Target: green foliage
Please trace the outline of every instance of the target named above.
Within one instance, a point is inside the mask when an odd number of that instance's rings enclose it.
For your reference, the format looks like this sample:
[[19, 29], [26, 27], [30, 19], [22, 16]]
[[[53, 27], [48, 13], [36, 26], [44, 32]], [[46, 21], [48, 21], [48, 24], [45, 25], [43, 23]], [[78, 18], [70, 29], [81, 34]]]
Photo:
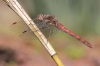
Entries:
[[[100, 19], [99, 20], [100, 13], [99, 15], [100, 10], [99, 6], [100, 2], [99, 0], [41, 0], [43, 1], [39, 0], [25, 0], [24, 3], [25, 3], [25, 7], [29, 7], [25, 9], [31, 14], [29, 15], [33, 17], [32, 18], [37, 16], [37, 15], [41, 13], [48, 14], [52, 14], [56, 16], [60, 22], [66, 26], [73, 31], [79, 33], [83, 35], [87, 35], [94, 32], [96, 35], [96, 33], [100, 34], [99, 30], [100, 26], [99, 27]], [[33, 15], [32, 13], [33, 10]]]
[[65, 49], [65, 53], [66, 53], [68, 57], [69, 55], [69, 58], [73, 59], [77, 59], [82, 58], [85, 54], [85, 50], [83, 48], [76, 46], [72, 45], [74, 46], [70, 45], [72, 46], [67, 47], [67, 49]]

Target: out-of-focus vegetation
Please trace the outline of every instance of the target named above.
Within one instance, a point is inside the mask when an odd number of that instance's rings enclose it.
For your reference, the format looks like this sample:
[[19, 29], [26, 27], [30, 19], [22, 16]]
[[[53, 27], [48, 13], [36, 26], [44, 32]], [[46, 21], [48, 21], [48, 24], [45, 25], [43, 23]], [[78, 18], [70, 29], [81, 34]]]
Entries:
[[[41, 13], [55, 15], [55, 16], [58, 20], [61, 23], [70, 30], [86, 39], [88, 41], [93, 45], [93, 49], [90, 49], [84, 45], [83, 44], [72, 37], [64, 33], [65, 32], [58, 31], [57, 34], [49, 39], [48, 39], [57, 52], [59, 56], [60, 56], [64, 63], [65, 64], [69, 66], [75, 66], [76, 63], [76, 66], [87, 66], [85, 65], [94, 66], [100, 66], [100, 57], [98, 56], [100, 53], [99, 54], [100, 43], [99, 38], [100, 40], [100, 0], [18, 0], [19, 3], [23, 6], [26, 11], [30, 16], [32, 18], [38, 17], [36, 16]], [[19, 33], [12, 32], [9, 28], [12, 22], [19, 21], [21, 21], [21, 18], [14, 13], [9, 7], [7, 7], [4, 3], [0, 2], [0, 36], [6, 36], [19, 38]], [[39, 40], [35, 40], [33, 41], [32, 41], [35, 47], [34, 50], [38, 50], [36, 51], [40, 54], [43, 54], [45, 57], [44, 53], [44, 51], [46, 55], [48, 55], [45, 50], [40, 44], [38, 41]], [[75, 64], [74, 62], [75, 59]], [[50, 65], [45, 65], [48, 66]], [[99, 65], [96, 65], [97, 64]]]

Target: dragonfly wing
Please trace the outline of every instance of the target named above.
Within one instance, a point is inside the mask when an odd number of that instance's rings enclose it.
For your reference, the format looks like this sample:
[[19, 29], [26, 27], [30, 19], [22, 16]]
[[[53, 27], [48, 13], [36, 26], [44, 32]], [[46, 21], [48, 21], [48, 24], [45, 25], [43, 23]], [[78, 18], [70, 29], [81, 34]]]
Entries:
[[56, 27], [51, 25], [44, 22], [41, 22], [36, 19], [34, 19], [34, 21], [37, 26], [44, 35], [46, 38], [47, 38], [53, 35], [57, 32], [57, 28]]
[[12, 23], [9, 28], [10, 30], [15, 32], [21, 35], [18, 36], [23, 39], [32, 40], [33, 40], [35, 35], [34, 34], [26, 24], [22, 21], [18, 21], [16, 22], [12, 22]]
[[27, 40], [31, 40], [36, 39], [36, 37], [32, 31], [30, 30], [32, 29], [28, 29], [24, 31], [19, 35], [19, 37]]
[[12, 22], [12, 23], [9, 28], [10, 30], [18, 33], [21, 33], [29, 27], [22, 21], [17, 21], [19, 22]]
[[[29, 27], [22, 21], [17, 21], [19, 22], [13, 22], [10, 26], [10, 30], [11, 30], [15, 32], [20, 33], [19, 37], [23, 38], [24, 39], [31, 39], [29, 40], [34, 39], [33, 37], [35, 36], [36, 37]], [[53, 35], [57, 32], [57, 28], [56, 27], [51, 25], [44, 22], [42, 22], [38, 21], [40, 20], [34, 19], [34, 21], [37, 26], [40, 30], [45, 36], [45, 37], [49, 37]]]

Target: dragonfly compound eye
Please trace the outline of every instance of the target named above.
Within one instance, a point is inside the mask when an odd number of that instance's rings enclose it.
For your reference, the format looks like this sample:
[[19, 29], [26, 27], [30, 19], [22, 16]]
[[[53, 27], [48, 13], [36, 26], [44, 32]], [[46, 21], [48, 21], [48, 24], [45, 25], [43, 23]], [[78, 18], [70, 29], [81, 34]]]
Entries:
[[39, 14], [41, 15], [38, 15], [37, 19], [40, 21], [43, 21], [44, 17], [44, 14]]

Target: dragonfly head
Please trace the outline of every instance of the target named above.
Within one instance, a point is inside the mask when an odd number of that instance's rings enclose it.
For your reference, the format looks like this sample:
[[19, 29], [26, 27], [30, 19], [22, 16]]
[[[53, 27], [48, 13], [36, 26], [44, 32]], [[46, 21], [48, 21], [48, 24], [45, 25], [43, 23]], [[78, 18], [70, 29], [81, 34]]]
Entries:
[[37, 19], [41, 22], [45, 22], [51, 24], [49, 25], [53, 25], [56, 26], [58, 22], [58, 21], [55, 17], [54, 15], [47, 15], [42, 14], [38, 15]]
[[44, 14], [39, 14], [41, 15], [38, 15], [37, 19], [41, 22], [42, 22], [44, 18]]

